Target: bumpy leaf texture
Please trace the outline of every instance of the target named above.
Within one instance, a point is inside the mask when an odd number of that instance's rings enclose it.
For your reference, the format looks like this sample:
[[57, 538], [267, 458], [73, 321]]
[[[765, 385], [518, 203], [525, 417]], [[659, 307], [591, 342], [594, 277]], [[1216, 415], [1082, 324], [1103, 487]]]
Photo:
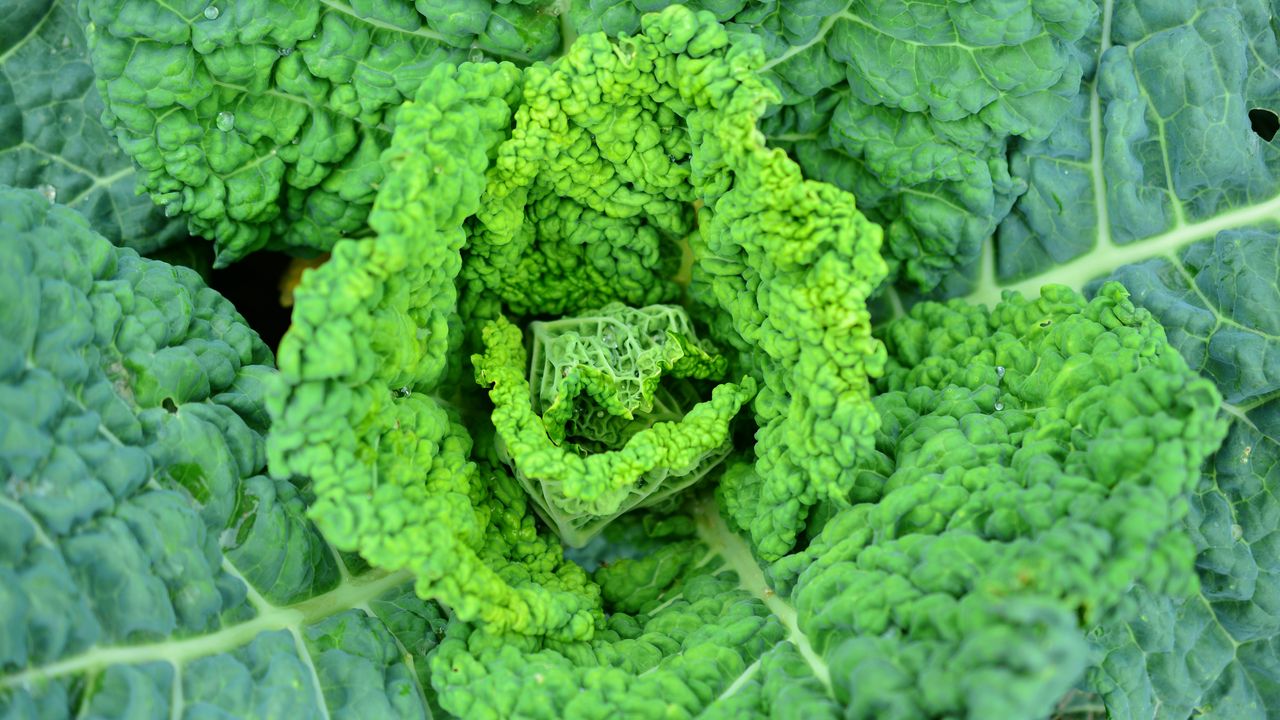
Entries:
[[1170, 341], [1200, 373], [1214, 381], [1225, 399], [1231, 433], [1216, 458], [1206, 465], [1193, 499], [1189, 525], [1197, 545], [1200, 595], [1184, 603], [1137, 590], [1143, 620], [1111, 628], [1095, 638], [1105, 655], [1092, 680], [1115, 718], [1275, 717], [1280, 704], [1280, 557], [1276, 529], [1280, 516], [1280, 345], [1280, 224], [1280, 151], [1252, 129], [1251, 116], [1264, 120], [1280, 108], [1280, 62], [1272, 3], [1254, 1], [1158, 4], [1107, 0], [1085, 48], [1086, 86], [1065, 123], [1046, 141], [1021, 144], [1011, 158], [1014, 169], [1030, 186], [990, 244], [970, 298], [990, 302], [1005, 288], [1026, 290], [1050, 281], [1091, 289], [1102, 276], [1120, 281], [1166, 328]]
[[329, 262], [305, 276], [295, 293], [295, 315], [278, 357], [282, 380], [267, 400], [275, 423], [268, 441], [273, 475], [313, 477], [318, 496], [309, 513], [341, 550], [357, 550], [376, 567], [413, 572], [420, 596], [440, 598], [462, 618], [481, 620], [496, 631], [589, 635], [595, 622], [593, 592], [579, 567], [563, 562], [558, 541], [538, 537], [523, 493], [513, 481], [470, 462], [472, 440], [456, 411], [436, 393], [449, 390], [450, 362], [459, 353], [460, 336], [455, 313], [464, 217], [477, 212], [490, 153], [508, 131], [521, 73], [511, 64], [466, 64], [459, 68], [440, 66], [427, 80], [417, 101], [402, 110], [399, 127], [385, 156], [389, 171], [370, 219], [377, 241], [338, 243]]
[[[1121, 286], [1109, 285], [1091, 302], [1061, 287], [995, 307], [923, 305], [883, 332], [889, 355], [863, 331], [866, 294], [885, 272], [876, 254], [880, 240], [843, 192], [804, 179], [783, 153], [766, 148], [754, 125], [771, 93], [747, 79], [761, 54], [735, 48], [708, 16], [674, 8], [644, 21], [642, 35], [615, 43], [585, 35], [561, 62], [522, 73], [511, 65], [471, 64], [434, 71], [415, 102], [401, 110], [372, 220], [376, 241], [338, 243], [333, 260], [303, 279], [294, 327], [281, 348], [282, 383], [271, 397], [273, 471], [316, 478], [314, 515], [328, 537], [380, 567], [412, 572], [420, 595], [441, 599], [455, 614], [431, 664], [442, 708], [464, 716], [751, 715], [875, 718], [1045, 716], [1085, 672], [1092, 658], [1085, 631], [1139, 618], [1126, 595], [1136, 578], [1158, 595], [1192, 590], [1186, 495], [1225, 431], [1214, 384], [1195, 376], [1148, 311], [1136, 309]], [[654, 210], [700, 200], [691, 289], [716, 337], [761, 379], [759, 463], [743, 457], [723, 478], [717, 498], [673, 515], [624, 516], [611, 528], [638, 545], [587, 577], [534, 522], [525, 494], [499, 466], [487, 418], [453, 398], [462, 326], [526, 302], [515, 314], [565, 311], [583, 301], [560, 264], [522, 260], [544, 240], [561, 248], [575, 218], [604, 236], [563, 256], [607, 269], [613, 229], [647, 227], [661, 237], [678, 227]], [[502, 237], [524, 248], [493, 268], [518, 268], [515, 279], [468, 270], [505, 254]], [[884, 366], [876, 415], [863, 410], [864, 384]], [[666, 108], [682, 120], [666, 142], [649, 130]], [[663, 188], [650, 167], [665, 167], [682, 181]], [[626, 263], [661, 281], [663, 264]], [[874, 447], [855, 444], [874, 431]]]
[[416, 598], [406, 576], [369, 570], [358, 558], [338, 556], [306, 518], [307, 489], [265, 477], [263, 386], [272, 374], [270, 353], [226, 300], [205, 286], [193, 271], [142, 258], [90, 231], [85, 219], [34, 191], [0, 188], [0, 477], [0, 709], [5, 718], [342, 717], [420, 718], [431, 714], [425, 658], [446, 621], [437, 608]]
[[[478, 627], [455, 622], [432, 658], [433, 677], [445, 709], [464, 716], [575, 717], [741, 717], [899, 719], [972, 717], [1043, 718], [1084, 674], [1092, 656], [1084, 631], [1101, 621], [1131, 617], [1125, 594], [1137, 577], [1158, 592], [1186, 593], [1194, 581], [1190, 543], [1183, 529], [1187, 493], [1226, 430], [1213, 384], [1192, 372], [1147, 311], [1135, 308], [1120, 285], [1111, 285], [1090, 302], [1063, 287], [1050, 287], [1038, 300], [1010, 299], [992, 311], [962, 303], [921, 305], [885, 330], [890, 359], [875, 402], [884, 419], [875, 452], [862, 458], [852, 502], [832, 507], [804, 550], [763, 565], [709, 497], [676, 515], [625, 516], [605, 534], [625, 548], [628, 522], [644, 536], [634, 557], [611, 561], [594, 572], [609, 617], [591, 638], [572, 641], [493, 635]], [[732, 513], [732, 495], [758, 479], [745, 461], [729, 471], [718, 492]]]
[[697, 392], [691, 380], [720, 380], [727, 370], [727, 359], [699, 339], [687, 312], [679, 305], [660, 305], [636, 308], [614, 303], [580, 316], [531, 323], [528, 377], [533, 409], [541, 415], [546, 432], [557, 444], [569, 436], [579, 444], [590, 438], [596, 448], [617, 448], [639, 428], [664, 420], [679, 420]]
[[135, 174], [131, 160], [98, 121], [104, 107], [95, 85], [83, 30], [71, 0], [13, 0], [0, 9], [0, 184], [39, 189], [45, 196], [82, 212], [95, 230], [112, 241], [148, 253], [186, 235], [181, 222], [168, 218], [146, 197], [135, 194]]
[[[697, 403], [674, 418], [639, 427], [619, 439], [615, 448], [606, 443], [613, 438], [585, 438], [607, 444], [597, 449], [573, 438], [558, 442], [534, 408], [534, 395], [525, 373], [529, 364], [520, 329], [503, 319], [484, 327], [484, 353], [472, 357], [478, 385], [491, 388], [488, 393], [495, 407], [490, 417], [501, 443], [501, 453], [543, 517], [569, 547], [581, 547], [619, 514], [660, 503], [688, 488], [709, 473], [732, 449], [733, 420], [755, 393], [756, 381], [748, 375], [739, 383], [717, 384], [707, 401]], [[590, 367], [611, 371], [606, 358]]]
[[[877, 229], [858, 213], [850, 195], [804, 178], [783, 152], [766, 148], [754, 122], [772, 94], [751, 71], [763, 59], [751, 45], [733, 49], [713, 17], [679, 8], [649, 20], [642, 35], [613, 44], [602, 34], [581, 37], [564, 59], [523, 72], [508, 64], [443, 65], [429, 77], [416, 101], [401, 110], [392, 146], [383, 157], [389, 168], [371, 218], [377, 241], [338, 243], [331, 261], [306, 277], [298, 290], [293, 327], [280, 348], [283, 383], [270, 405], [276, 424], [270, 440], [273, 472], [314, 478], [318, 497], [312, 514], [340, 548], [359, 551], [377, 567], [413, 570], [423, 596], [439, 597], [465, 620], [479, 620], [495, 631], [584, 639], [600, 622], [596, 592], [576, 566], [562, 561], [558, 544], [538, 537], [518, 486], [468, 462], [472, 440], [445, 396], [457, 390], [450, 364], [463, 338], [455, 308], [461, 286], [463, 317], [472, 323], [503, 310], [551, 313], [588, 301], [564, 290], [566, 280], [593, 289], [592, 301], [627, 299], [635, 284], [597, 285], [577, 262], [599, 262], [652, 281], [643, 286], [676, 286], [656, 267], [609, 261], [614, 237], [630, 228], [670, 233], [668, 209], [690, 215], [695, 200], [702, 200], [700, 282], [706, 302], [721, 308], [718, 323], [768, 389], [767, 402], [754, 408], [769, 426], [760, 492], [738, 502], [759, 505], [762, 518], [750, 528], [776, 557], [792, 545], [809, 506], [843, 491], [822, 452], [852, 462], [855, 444], [869, 445], [873, 424], [867, 376], [883, 356], [870, 331], [865, 299], [884, 273]], [[597, 221], [561, 255], [537, 253], [542, 241], [559, 242], [567, 220], [589, 216]], [[788, 461], [780, 444], [804, 436], [807, 451]], [[509, 255], [500, 238], [525, 251]], [[508, 276], [476, 270], [507, 268]]]
[[[696, 0], [689, 5], [711, 11], [733, 31], [761, 37], [769, 59], [763, 68], [781, 92], [781, 106], [761, 127], [771, 141], [792, 151], [807, 175], [852, 191], [868, 214], [886, 227], [884, 253], [894, 277], [912, 289], [933, 290], [956, 269], [976, 262], [982, 245], [1027, 187], [1027, 180], [1010, 167], [1008, 151], [1021, 140], [1047, 139], [1080, 91], [1082, 69], [1076, 46], [1099, 14], [1095, 0], [982, 0], [970, 2], [938, 2], [931, 0]], [[603, 29], [612, 34], [634, 30], [641, 14], [671, 4], [670, 0], [585, 0], [575, 4], [571, 19], [582, 30]]]
[[218, 262], [224, 265], [267, 245], [303, 251], [327, 250], [340, 237], [365, 233], [369, 211], [384, 173], [379, 157], [389, 142], [397, 108], [415, 92], [433, 66], [491, 57], [525, 62], [546, 56], [561, 46], [557, 6], [541, 0], [508, 2], [432, 1], [282, 3], [275, 0], [84, 0], [79, 7], [88, 32], [98, 86], [107, 106], [104, 122], [139, 168], [138, 182], [167, 213], [186, 216], [192, 234], [215, 239]]

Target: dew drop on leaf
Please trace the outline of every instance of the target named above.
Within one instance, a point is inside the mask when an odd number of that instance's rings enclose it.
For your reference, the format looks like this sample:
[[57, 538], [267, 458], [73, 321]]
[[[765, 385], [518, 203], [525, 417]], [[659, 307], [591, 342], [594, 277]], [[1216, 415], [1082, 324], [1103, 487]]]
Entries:
[[214, 20], [219, 17], [220, 11], [217, 7], [211, 5], [206, 8], [203, 13], [204, 17], [209, 20]]
[[217, 128], [224, 132], [228, 132], [234, 129], [235, 123], [235, 116], [232, 112], [224, 111], [218, 114], [216, 121]]
[[55, 202], [57, 197], [57, 189], [53, 186], [49, 184], [42, 184], [37, 187], [37, 190], [51, 203]]

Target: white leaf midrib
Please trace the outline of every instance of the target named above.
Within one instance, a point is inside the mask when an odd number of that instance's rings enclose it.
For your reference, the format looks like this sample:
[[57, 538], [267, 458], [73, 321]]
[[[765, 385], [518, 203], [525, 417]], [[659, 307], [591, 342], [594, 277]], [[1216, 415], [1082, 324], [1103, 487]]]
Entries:
[[1102, 125], [1102, 106], [1099, 86], [1103, 57], [1112, 46], [1111, 31], [1113, 15], [1113, 0], [1105, 0], [1102, 7], [1101, 33], [1093, 80], [1090, 85], [1090, 140], [1091, 144], [1090, 169], [1097, 221], [1097, 235], [1095, 239], [1095, 248], [1113, 248], [1114, 242], [1111, 234], [1110, 217], [1104, 166], [1104, 151]]
[[128, 646], [94, 647], [80, 654], [48, 664], [0, 677], [0, 689], [31, 686], [45, 681], [99, 670], [115, 665], [130, 665], [164, 662], [180, 667], [194, 660], [233, 650], [244, 646], [263, 633], [305, 627], [338, 613], [370, 601], [411, 580], [413, 576], [407, 570], [391, 573], [373, 571], [339, 586], [330, 591], [293, 605], [281, 607], [266, 605], [254, 618], [208, 634], [181, 639]]
[[1091, 281], [1108, 275], [1122, 267], [1154, 258], [1164, 258], [1179, 264], [1178, 253], [1193, 243], [1213, 238], [1222, 231], [1254, 225], [1280, 222], [1280, 193], [1260, 202], [1236, 207], [1212, 217], [1192, 223], [1178, 222], [1182, 212], [1175, 212], [1175, 221], [1169, 230], [1124, 244], [1117, 244], [1112, 235], [1104, 161], [1103, 110], [1098, 86], [1103, 56], [1112, 46], [1111, 36], [1114, 0], [1105, 0], [1101, 5], [1101, 33], [1094, 77], [1090, 85], [1090, 153], [1089, 170], [1095, 207], [1097, 232], [1094, 245], [1088, 252], [1033, 276], [1010, 282], [1000, 282], [995, 271], [995, 238], [989, 238], [983, 250], [982, 265], [976, 288], [964, 298], [970, 302], [994, 306], [1006, 291], [1018, 292], [1027, 297], [1035, 297], [1046, 284], [1061, 284], [1080, 292]]
[[969, 301], [991, 306], [1000, 300], [1004, 291], [1015, 291], [1029, 297], [1037, 297], [1041, 288], [1048, 284], [1061, 284], [1080, 291], [1089, 281], [1105, 276], [1124, 266], [1155, 258], [1164, 257], [1177, 262], [1177, 252], [1198, 241], [1209, 239], [1226, 230], [1280, 221], [1280, 193], [1258, 204], [1242, 206], [1203, 221], [1174, 227], [1163, 233], [1130, 243], [1097, 249], [1057, 266], [1046, 272], [1023, 280], [1004, 284], [996, 282], [983, 282], [965, 298]]
[[799, 627], [796, 611], [788, 601], [774, 592], [768, 585], [761, 569], [744, 540], [729, 529], [720, 515], [714, 502], [705, 502], [700, 505], [697, 515], [697, 530], [699, 538], [710, 547], [718, 551], [728, 567], [738, 576], [740, 587], [764, 604], [788, 632], [787, 640], [794, 646], [823, 686], [829, 697], [833, 697], [829, 668], [826, 662], [813, 648], [809, 639]]

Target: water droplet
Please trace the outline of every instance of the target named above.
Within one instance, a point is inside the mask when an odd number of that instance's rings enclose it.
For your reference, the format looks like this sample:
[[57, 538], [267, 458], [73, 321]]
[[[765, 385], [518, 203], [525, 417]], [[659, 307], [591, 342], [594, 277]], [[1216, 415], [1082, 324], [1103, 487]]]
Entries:
[[601, 344], [609, 348], [617, 348], [617, 341], [612, 330], [610, 329], [605, 329], [601, 335]]
[[1231, 532], [1233, 540], [1239, 541], [1243, 536], [1243, 529], [1241, 525], [1237, 524], [1233, 524], [1231, 527]]
[[217, 115], [216, 122], [218, 129], [224, 132], [228, 132], [234, 129], [236, 119], [234, 114], [224, 110]]
[[484, 59], [484, 54], [481, 50], [477, 48], [473, 48], [470, 52], [467, 59], [471, 62], [476, 63], [482, 62]]
[[61, 47], [64, 49], [69, 48], [71, 44], [71, 40], [69, 36], [64, 36], [61, 41]]
[[1000, 411], [1004, 409], [1004, 407], [1003, 403], [997, 402], [994, 404], [994, 408], [996, 411]]
[[204, 17], [209, 20], [214, 20], [218, 18], [220, 14], [220, 10], [215, 6], [210, 5], [206, 8], [203, 13]]
[[291, 55], [295, 48], [292, 47], [281, 47], [277, 50], [280, 56], [285, 57]]
[[442, 166], [437, 165], [433, 167], [433, 172], [436, 174], [442, 174], [443, 170]]
[[400, 387], [395, 393], [397, 397], [402, 398], [407, 397], [411, 394], [411, 390], [407, 387]]
[[166, 217], [174, 217], [178, 215], [181, 209], [177, 202], [169, 202], [165, 207], [164, 213]]
[[57, 197], [57, 190], [54, 186], [47, 184], [42, 184], [37, 187], [37, 190], [51, 203], [55, 202]]
[[1005, 374], [1006, 370], [1004, 366], [996, 366], [995, 370], [997, 375], [997, 379], [1003, 379]]

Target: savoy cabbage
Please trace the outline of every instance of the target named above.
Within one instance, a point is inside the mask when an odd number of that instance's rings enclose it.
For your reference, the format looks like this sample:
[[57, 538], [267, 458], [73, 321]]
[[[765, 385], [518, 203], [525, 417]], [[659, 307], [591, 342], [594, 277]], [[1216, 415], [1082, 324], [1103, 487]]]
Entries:
[[0, 189], [0, 308], [0, 378], [0, 471], [6, 479], [0, 503], [0, 604], [5, 620], [0, 642], [0, 716], [11, 718], [143, 718], [220, 713], [233, 717], [263, 717], [278, 712], [339, 716], [345, 706], [357, 716], [421, 717], [429, 706], [404, 648], [431, 645], [439, 611], [412, 596], [405, 576], [378, 572], [329, 548], [304, 516], [308, 490], [264, 475], [266, 418], [261, 391], [273, 373], [270, 353], [226, 300], [208, 288], [193, 271], [145, 259], [91, 231], [83, 218], [32, 190]]
[[130, 158], [98, 121], [104, 107], [96, 89], [82, 25], [77, 18], [74, 3], [63, 0], [6, 3], [0, 14], [0, 184], [37, 189], [48, 198], [82, 211], [96, 230], [114, 242], [125, 243], [143, 253], [161, 248], [183, 235], [183, 224], [134, 192], [135, 172]]
[[[1280, 102], [1277, 5], [1269, 0], [711, 0], [435, 1], [107, 0], [19, 0], [0, 32], [1, 145], [0, 181], [38, 189], [0, 194], [0, 513], [0, 717], [459, 717], [1280, 718], [1280, 405], [1279, 157], [1270, 143]], [[191, 273], [114, 247], [50, 198], [72, 203], [107, 238], [146, 251], [180, 232], [166, 214], [213, 242], [223, 265], [265, 246], [334, 256], [302, 279], [291, 329], [274, 358], [231, 306]], [[136, 171], [107, 142], [78, 144], [53, 121], [59, 112], [89, 133], [110, 132]], [[160, 212], [125, 198], [132, 175]]]

